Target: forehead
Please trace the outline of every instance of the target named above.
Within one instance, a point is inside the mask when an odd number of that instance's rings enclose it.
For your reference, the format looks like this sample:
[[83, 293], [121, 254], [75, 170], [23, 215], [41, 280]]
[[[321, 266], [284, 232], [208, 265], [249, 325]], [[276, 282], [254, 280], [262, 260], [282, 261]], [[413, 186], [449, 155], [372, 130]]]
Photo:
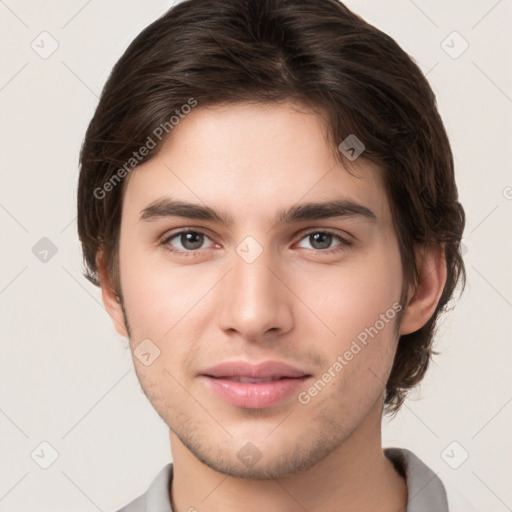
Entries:
[[175, 125], [156, 157], [132, 170], [125, 188], [123, 209], [127, 215], [138, 213], [150, 203], [165, 196], [180, 200], [206, 204], [214, 208], [218, 206], [233, 216], [248, 214], [254, 220], [274, 217], [276, 211], [301, 202], [327, 201], [338, 198], [346, 198], [371, 207], [379, 218], [390, 216], [380, 168], [361, 157], [353, 163], [350, 172], [335, 157], [326, 137], [326, 125], [323, 117], [304, 106], [292, 103], [280, 104], [233, 104], [206, 108], [199, 105]]

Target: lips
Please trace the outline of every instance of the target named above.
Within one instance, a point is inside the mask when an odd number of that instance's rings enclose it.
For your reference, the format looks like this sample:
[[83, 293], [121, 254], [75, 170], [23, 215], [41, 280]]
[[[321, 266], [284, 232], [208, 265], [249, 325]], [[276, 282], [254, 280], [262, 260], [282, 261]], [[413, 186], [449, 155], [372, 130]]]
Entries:
[[260, 383], [271, 382], [277, 380], [279, 380], [286, 377], [274, 378], [265, 378], [239, 377], [229, 377], [226, 376], [222, 377], [214, 377], [217, 378], [222, 378], [226, 380], [237, 382], [248, 383]]
[[252, 364], [242, 361], [232, 361], [219, 364], [206, 370], [202, 373], [210, 377], [230, 379], [228, 378], [237, 378], [268, 379], [267, 381], [278, 380], [282, 378], [298, 378], [306, 376], [307, 373], [298, 368], [292, 366], [285, 363], [274, 361], [265, 361], [258, 364]]
[[273, 361], [267, 361], [254, 365], [241, 361], [225, 362], [206, 370], [202, 374], [210, 390], [214, 391], [220, 398], [232, 405], [243, 408], [264, 409], [285, 402], [294, 392], [296, 393], [306, 380], [311, 376], [300, 369], [284, 363]]

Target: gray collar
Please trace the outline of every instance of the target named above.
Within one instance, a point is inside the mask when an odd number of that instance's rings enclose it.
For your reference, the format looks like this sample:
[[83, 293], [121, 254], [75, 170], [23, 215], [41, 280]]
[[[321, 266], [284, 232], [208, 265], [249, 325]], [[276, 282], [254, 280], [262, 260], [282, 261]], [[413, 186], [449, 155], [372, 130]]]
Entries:
[[415, 455], [410, 451], [406, 449], [394, 448], [386, 448], [384, 452], [387, 458], [391, 460], [400, 474], [406, 479], [408, 491], [408, 495], [407, 512], [448, 512], [448, 505], [446, 491], [443, 484], [437, 475]]
[[[447, 495], [443, 484], [436, 474], [409, 450], [397, 448], [385, 448], [384, 453], [393, 463], [398, 471], [407, 480], [408, 496], [407, 512], [448, 512]], [[169, 497], [170, 484], [173, 476], [173, 463], [168, 463], [157, 475], [145, 493], [118, 511], [119, 512], [173, 512]]]

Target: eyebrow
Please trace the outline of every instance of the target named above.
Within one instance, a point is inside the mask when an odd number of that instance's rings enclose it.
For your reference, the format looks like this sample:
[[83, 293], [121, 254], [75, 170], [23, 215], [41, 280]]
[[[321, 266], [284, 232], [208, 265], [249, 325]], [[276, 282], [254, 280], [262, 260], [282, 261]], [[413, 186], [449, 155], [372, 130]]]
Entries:
[[[367, 207], [349, 199], [341, 198], [323, 202], [312, 202], [299, 204], [278, 212], [274, 223], [290, 223], [302, 221], [343, 217], [360, 217], [373, 223], [377, 220], [375, 213]], [[169, 198], [162, 198], [153, 202], [141, 211], [140, 221], [150, 221], [175, 217], [215, 222], [230, 228], [234, 223], [234, 218], [223, 212], [218, 212], [207, 206], [199, 204], [173, 200]]]

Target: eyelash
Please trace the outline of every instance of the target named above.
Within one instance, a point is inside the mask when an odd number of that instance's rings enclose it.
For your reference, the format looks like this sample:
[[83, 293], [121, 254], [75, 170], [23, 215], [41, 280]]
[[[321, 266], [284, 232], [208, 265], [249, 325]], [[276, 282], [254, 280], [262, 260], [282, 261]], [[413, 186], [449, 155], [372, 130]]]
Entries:
[[[333, 236], [333, 237], [338, 239], [341, 243], [333, 248], [324, 250], [318, 249], [310, 249], [310, 250], [324, 255], [328, 255], [340, 252], [352, 246], [353, 242], [343, 237], [337, 233], [328, 229], [322, 230], [316, 229], [302, 234], [299, 242], [311, 235], [320, 233]], [[185, 229], [171, 234], [163, 239], [161, 243], [163, 245], [172, 253], [179, 256], [190, 257], [194, 257], [200, 254], [201, 249], [186, 251], [174, 248], [168, 245], [171, 240], [181, 235], [189, 233], [200, 234], [208, 238], [210, 238], [206, 233], [200, 230], [190, 229]]]

